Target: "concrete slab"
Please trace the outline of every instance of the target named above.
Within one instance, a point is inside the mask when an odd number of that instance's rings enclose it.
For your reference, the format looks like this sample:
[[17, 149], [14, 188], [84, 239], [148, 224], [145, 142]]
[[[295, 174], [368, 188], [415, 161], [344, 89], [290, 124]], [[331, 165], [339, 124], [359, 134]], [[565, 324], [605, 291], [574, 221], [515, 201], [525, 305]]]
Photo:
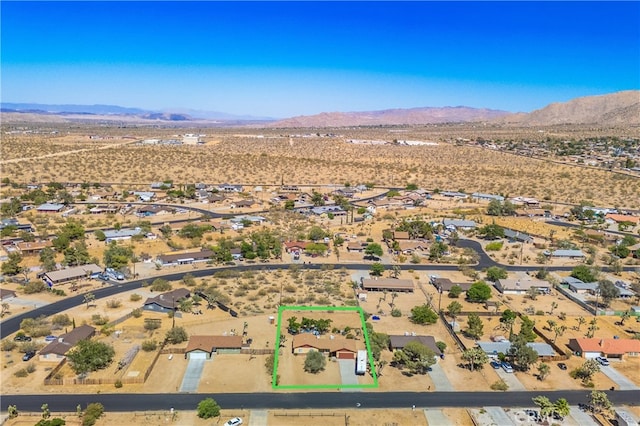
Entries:
[[500, 426], [515, 426], [516, 424], [509, 416], [502, 407], [491, 406], [487, 407], [484, 407], [487, 412], [493, 420], [494, 424]]
[[444, 414], [441, 410], [437, 409], [424, 409], [424, 415], [426, 416], [428, 425], [443, 426], [455, 426], [455, 423], [451, 422], [451, 420], [447, 417]]
[[210, 360], [205, 360], [191, 359], [188, 361], [188, 365], [184, 374], [182, 382], [180, 388], [179, 392], [197, 392], [199, 385], [205, 362], [211, 362], [213, 358]]
[[590, 414], [581, 410], [576, 406], [570, 406], [570, 417], [574, 419], [580, 426], [598, 426], [599, 424], [592, 418]]
[[251, 410], [250, 414], [250, 418], [248, 424], [250, 426], [268, 426], [268, 410]]
[[437, 363], [432, 365], [429, 374], [433, 382], [436, 391], [440, 391], [451, 392], [455, 390], [450, 382], [441, 366]]
[[618, 390], [636, 390], [640, 389], [638, 386], [621, 373], [615, 369], [615, 361], [612, 361], [610, 366], [601, 366], [600, 369], [606, 376], [616, 383]]
[[526, 389], [518, 379], [514, 373], [508, 373], [501, 369], [495, 369], [496, 373], [500, 376], [509, 387], [508, 390], [511, 391], [525, 391]]
[[[338, 359], [337, 361], [339, 365], [342, 384], [345, 385], [358, 385], [359, 383], [357, 375], [355, 373], [355, 366], [356, 361], [354, 360]], [[357, 388], [348, 388], [340, 390], [343, 392], [358, 392], [362, 390]]]

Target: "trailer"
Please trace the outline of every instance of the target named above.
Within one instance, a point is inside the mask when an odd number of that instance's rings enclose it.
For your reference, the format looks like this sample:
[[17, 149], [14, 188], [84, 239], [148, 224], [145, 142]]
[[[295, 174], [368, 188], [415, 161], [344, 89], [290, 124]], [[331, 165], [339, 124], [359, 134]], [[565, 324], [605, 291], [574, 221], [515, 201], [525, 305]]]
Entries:
[[356, 367], [356, 374], [359, 375], [363, 375], [366, 373], [367, 367], [367, 351], [365, 350], [358, 350], [357, 354]]

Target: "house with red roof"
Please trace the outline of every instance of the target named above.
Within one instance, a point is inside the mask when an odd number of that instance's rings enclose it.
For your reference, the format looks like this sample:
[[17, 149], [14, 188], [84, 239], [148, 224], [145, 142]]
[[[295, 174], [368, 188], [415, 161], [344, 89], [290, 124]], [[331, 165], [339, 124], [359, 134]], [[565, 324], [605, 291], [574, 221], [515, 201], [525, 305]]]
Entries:
[[590, 359], [602, 356], [622, 359], [625, 357], [640, 357], [640, 340], [623, 338], [622, 339], [614, 338], [580, 338], [578, 339], [570, 339], [569, 346], [576, 354], [584, 358]]

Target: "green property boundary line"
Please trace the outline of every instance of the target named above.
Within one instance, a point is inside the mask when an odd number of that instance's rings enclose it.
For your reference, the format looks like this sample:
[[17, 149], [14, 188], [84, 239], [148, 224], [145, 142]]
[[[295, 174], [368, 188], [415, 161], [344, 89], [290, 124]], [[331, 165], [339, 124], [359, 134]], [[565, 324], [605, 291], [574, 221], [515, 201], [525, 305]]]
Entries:
[[[344, 307], [324, 306], [280, 306], [278, 310], [278, 315], [275, 344], [273, 373], [272, 374], [272, 390], [295, 389], [347, 389], [378, 388], [378, 379], [372, 355], [371, 348], [366, 326], [364, 312], [361, 307], [343, 306]], [[362, 333], [364, 336], [369, 366], [375, 383], [371, 384], [354, 385], [334, 384], [306, 385], [277, 385], [277, 372], [279, 360], [280, 342], [280, 338], [282, 322], [282, 315], [284, 311], [349, 311], [358, 313], [361, 321]]]

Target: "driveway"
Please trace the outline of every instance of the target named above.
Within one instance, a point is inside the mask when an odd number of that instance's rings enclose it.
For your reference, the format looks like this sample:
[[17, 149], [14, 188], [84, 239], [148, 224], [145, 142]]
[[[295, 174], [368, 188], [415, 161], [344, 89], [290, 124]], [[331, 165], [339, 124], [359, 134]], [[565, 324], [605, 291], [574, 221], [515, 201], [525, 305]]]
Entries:
[[[359, 384], [357, 376], [355, 373], [356, 362], [355, 360], [339, 359], [337, 361], [339, 365], [342, 384], [345, 385], [357, 385]], [[359, 388], [341, 388], [341, 391], [346, 392], [357, 392], [362, 390]]]
[[636, 390], [640, 388], [625, 376], [619, 372], [614, 368], [615, 362], [616, 361], [612, 361], [610, 366], [600, 366], [600, 371], [602, 372], [613, 381], [616, 383], [618, 390]]
[[[188, 365], [184, 374], [182, 382], [180, 388], [179, 392], [197, 392], [197, 391], [205, 363], [208, 360], [195, 359], [191, 359], [188, 361]], [[214, 359], [212, 357], [211, 361]]]
[[498, 375], [508, 386], [508, 391], [525, 391], [526, 389], [518, 379], [514, 373], [509, 373], [505, 372], [502, 368], [495, 370]]
[[449, 426], [453, 426], [454, 425], [449, 418], [445, 416], [441, 409], [424, 409], [424, 413], [427, 419], [428, 425]]
[[429, 374], [434, 384], [435, 390], [438, 391], [451, 392], [455, 390], [446, 375], [439, 363], [435, 363], [437, 364], [432, 365]]
[[591, 415], [581, 410], [576, 406], [570, 406], [570, 416], [581, 426], [596, 426], [600, 425], [591, 417]]
[[500, 426], [511, 426], [516, 424], [507, 414], [502, 407], [496, 406], [486, 406], [485, 409], [487, 413], [493, 420], [493, 424]]

